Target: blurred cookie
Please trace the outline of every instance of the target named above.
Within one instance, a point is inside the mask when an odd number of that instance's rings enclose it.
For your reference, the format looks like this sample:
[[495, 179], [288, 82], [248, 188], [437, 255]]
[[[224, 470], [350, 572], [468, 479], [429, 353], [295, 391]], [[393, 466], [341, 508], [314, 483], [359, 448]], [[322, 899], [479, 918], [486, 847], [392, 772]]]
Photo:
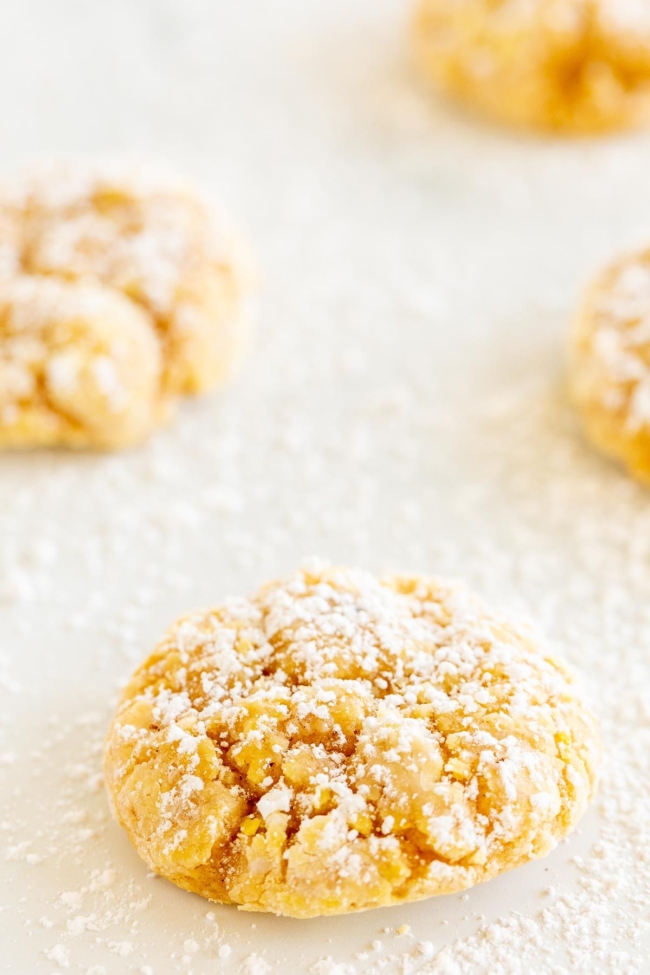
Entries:
[[0, 444], [9, 446], [58, 444], [121, 447], [142, 439], [160, 421], [163, 408], [160, 392], [161, 349], [147, 317], [137, 306], [113, 290], [92, 282], [69, 283], [63, 279], [22, 276], [0, 284]]
[[416, 58], [423, 72], [440, 88], [483, 114], [510, 125], [570, 133], [592, 133], [640, 125], [650, 120], [650, 4], [643, 0], [435, 0], [420, 0], [413, 31]]
[[581, 414], [588, 436], [598, 448], [620, 461], [636, 476], [650, 483], [650, 250], [622, 257], [600, 273], [585, 294], [576, 320], [572, 337], [570, 382], [573, 398]]
[[[219, 238], [207, 207], [185, 187], [160, 180], [139, 169], [59, 164], [33, 169], [0, 191], [0, 375], [13, 378], [0, 384], [0, 445], [62, 444], [76, 446], [122, 447], [143, 439], [168, 412], [175, 397], [211, 389], [227, 376], [237, 358], [242, 340], [241, 308], [243, 288], [230, 245]], [[65, 394], [53, 393], [52, 376], [62, 375], [61, 356], [66, 351]]]

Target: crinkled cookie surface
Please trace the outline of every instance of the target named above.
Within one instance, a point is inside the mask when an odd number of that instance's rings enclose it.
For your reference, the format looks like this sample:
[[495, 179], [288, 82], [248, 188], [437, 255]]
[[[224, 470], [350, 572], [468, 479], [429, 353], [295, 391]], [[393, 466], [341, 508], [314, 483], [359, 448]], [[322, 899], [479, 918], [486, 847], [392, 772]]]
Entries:
[[148, 866], [177, 884], [219, 902], [297, 917], [344, 913], [461, 890], [548, 852], [575, 824], [592, 795], [599, 750], [594, 719], [581, 702], [565, 669], [520, 631], [489, 612], [463, 586], [410, 577], [377, 578], [362, 571], [313, 565], [246, 598], [228, 600], [217, 608], [179, 620], [128, 684], [105, 744], [106, 783], [117, 817]]
[[592, 133], [636, 126], [650, 121], [650, 4], [645, 0], [420, 0], [412, 32], [419, 67], [437, 86], [474, 109], [501, 122], [522, 127], [571, 133]]
[[0, 446], [62, 445], [119, 448], [141, 441], [167, 416], [176, 397], [208, 390], [227, 376], [237, 358], [242, 338], [241, 318], [242, 284], [230, 244], [220, 238], [206, 205], [184, 186], [137, 167], [63, 163], [39, 166], [0, 188]]

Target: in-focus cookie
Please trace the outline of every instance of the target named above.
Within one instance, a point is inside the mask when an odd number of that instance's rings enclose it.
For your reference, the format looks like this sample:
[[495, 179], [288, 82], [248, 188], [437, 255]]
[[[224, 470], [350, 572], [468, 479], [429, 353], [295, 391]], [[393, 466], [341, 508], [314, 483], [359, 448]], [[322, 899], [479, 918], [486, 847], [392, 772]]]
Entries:
[[192, 614], [176, 623], [127, 685], [105, 745], [105, 779], [115, 813], [148, 866], [180, 886], [220, 902], [297, 917], [344, 913], [461, 890], [548, 852], [575, 824], [592, 796], [598, 748], [594, 719], [582, 704], [564, 667], [519, 629], [489, 612], [463, 586], [410, 577], [378, 578], [358, 570], [312, 566], [269, 585], [250, 598], [231, 599], [212, 610]]
[[585, 294], [574, 327], [571, 348], [570, 377], [572, 396], [581, 414], [588, 436], [598, 448], [624, 463], [633, 474], [650, 483], [650, 250], [641, 253], [628, 255], [613, 263], [599, 275]]
[[419, 0], [413, 33], [416, 56], [421, 69], [440, 88], [491, 118], [513, 125], [555, 131], [591, 133], [639, 125], [650, 120], [650, 4], [645, 0]]
[[242, 285], [230, 243], [222, 239], [207, 207], [188, 188], [137, 168], [111, 165], [56, 164], [34, 168], [0, 189], [0, 377], [10, 377], [0, 384], [0, 445], [62, 444], [72, 446], [120, 447], [142, 440], [165, 415], [176, 397], [208, 390], [227, 376], [237, 358], [242, 340]]

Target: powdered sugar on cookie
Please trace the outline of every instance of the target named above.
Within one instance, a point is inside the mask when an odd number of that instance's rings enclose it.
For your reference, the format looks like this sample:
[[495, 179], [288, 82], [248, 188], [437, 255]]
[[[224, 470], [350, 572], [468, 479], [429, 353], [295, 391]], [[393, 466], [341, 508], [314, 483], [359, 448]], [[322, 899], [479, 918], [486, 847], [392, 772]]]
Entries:
[[180, 621], [132, 679], [106, 744], [107, 782], [117, 815], [148, 864], [177, 883], [217, 900], [300, 917], [350, 911], [462, 889], [546, 852], [576, 823], [592, 792], [598, 749], [593, 719], [581, 704], [564, 669], [524, 633], [486, 611], [464, 587], [405, 577], [378, 579], [362, 571], [313, 565], [245, 600], [237, 599]]
[[[0, 373], [3, 379], [0, 418], [0, 445], [57, 444], [120, 447], [141, 439], [168, 414], [169, 404], [180, 394], [197, 393], [213, 386], [229, 374], [241, 344], [241, 280], [229, 241], [220, 237], [206, 205], [184, 186], [142, 169], [116, 165], [58, 164], [35, 167], [0, 189], [0, 301], [5, 312], [0, 316]], [[71, 407], [65, 395], [82, 383], [86, 394]], [[43, 375], [64, 397], [49, 396]]]
[[620, 459], [636, 474], [646, 480], [650, 475], [650, 251], [624, 257], [609, 267], [598, 277], [585, 297], [577, 319], [572, 346], [571, 378], [574, 397], [583, 417], [587, 431], [598, 447]]

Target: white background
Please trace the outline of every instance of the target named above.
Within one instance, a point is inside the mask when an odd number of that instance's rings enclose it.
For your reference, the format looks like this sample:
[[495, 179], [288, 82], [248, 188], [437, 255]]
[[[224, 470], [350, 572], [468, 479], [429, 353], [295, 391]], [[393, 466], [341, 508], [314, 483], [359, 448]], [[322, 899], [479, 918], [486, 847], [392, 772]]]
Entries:
[[[248, 358], [231, 388], [180, 408], [176, 422], [139, 451], [113, 456], [42, 453], [0, 457], [0, 971], [27, 973], [235, 973], [252, 953], [263, 956], [277, 975], [300, 975], [324, 955], [354, 967], [339, 972], [643, 972], [648, 945], [650, 782], [650, 496], [584, 445], [562, 387], [566, 328], [583, 281], [611, 254], [650, 238], [650, 142], [646, 136], [564, 144], [497, 131], [439, 102], [420, 86], [409, 65], [406, 30], [410, 9], [396, 0], [159, 0], [24, 0], [0, 5], [0, 164], [8, 171], [33, 156], [85, 153], [160, 155], [221, 199], [250, 244], [260, 276], [258, 325]], [[119, 685], [178, 613], [254, 587], [312, 554], [374, 569], [461, 576], [492, 601], [534, 618], [577, 667], [601, 717], [606, 754], [601, 795], [577, 832], [550, 857], [461, 895], [356, 916], [300, 922], [214, 907], [150, 876], [108, 814], [100, 780], [100, 746]], [[420, 941], [431, 942], [437, 963], [415, 956]], [[462, 944], [485, 924], [494, 926], [476, 941]]]

